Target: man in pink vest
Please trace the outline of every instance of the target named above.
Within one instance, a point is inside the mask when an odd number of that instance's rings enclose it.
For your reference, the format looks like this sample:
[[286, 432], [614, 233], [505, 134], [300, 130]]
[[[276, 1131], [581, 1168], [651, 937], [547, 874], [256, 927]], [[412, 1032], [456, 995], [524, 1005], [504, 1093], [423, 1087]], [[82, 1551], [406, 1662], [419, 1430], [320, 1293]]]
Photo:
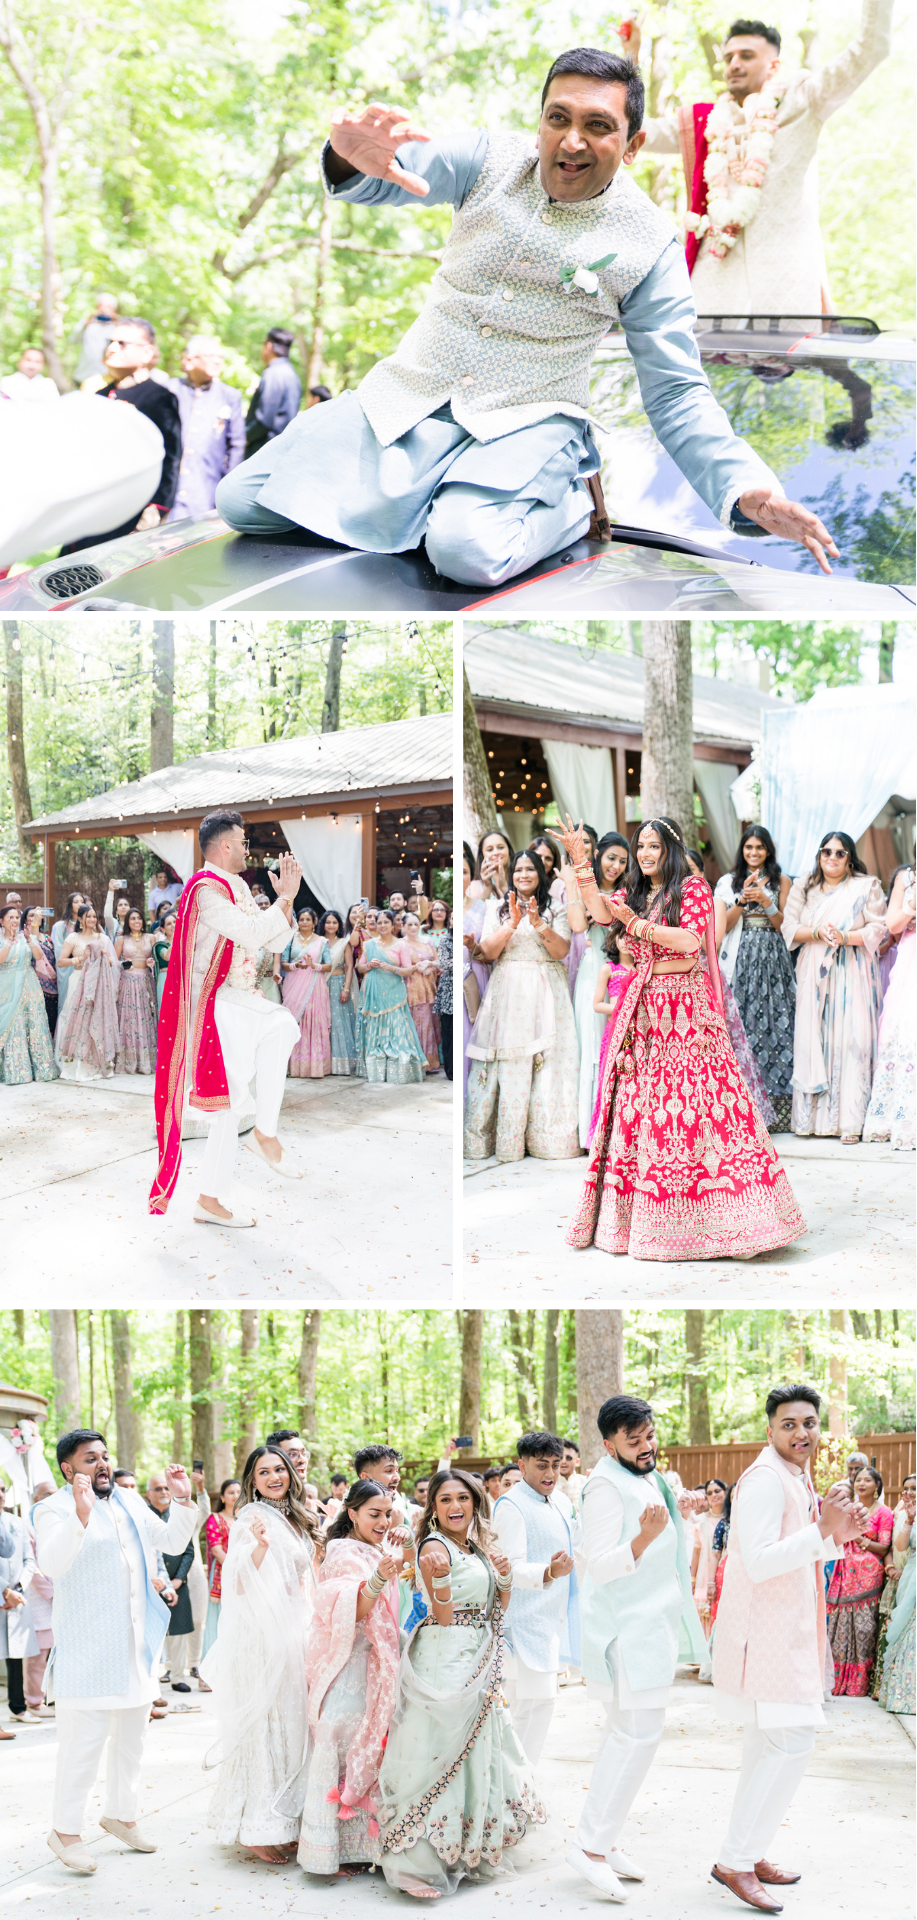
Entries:
[[768, 1889], [797, 1883], [801, 1875], [780, 1869], [765, 1857], [803, 1777], [819, 1726], [824, 1726], [826, 1616], [822, 1563], [837, 1557], [845, 1541], [858, 1535], [866, 1517], [844, 1481], [832, 1487], [819, 1506], [809, 1470], [820, 1440], [819, 1394], [807, 1385], [772, 1387], [766, 1402], [768, 1446], [739, 1480], [733, 1497], [725, 1567], [714, 1642], [713, 1685], [737, 1710], [745, 1726], [742, 1763], [729, 1825], [712, 1876], [745, 1903], [764, 1913], [779, 1914], [783, 1907]]

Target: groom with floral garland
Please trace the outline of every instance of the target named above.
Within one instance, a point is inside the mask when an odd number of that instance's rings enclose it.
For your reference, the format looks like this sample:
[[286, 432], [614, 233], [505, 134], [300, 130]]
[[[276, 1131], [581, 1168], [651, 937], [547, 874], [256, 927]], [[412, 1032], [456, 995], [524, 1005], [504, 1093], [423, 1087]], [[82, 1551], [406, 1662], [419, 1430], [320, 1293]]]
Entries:
[[354, 114], [336, 110], [322, 162], [328, 195], [367, 207], [452, 204], [453, 226], [423, 309], [391, 357], [376, 362], [356, 390], [300, 415], [277, 438], [219, 483], [216, 508], [238, 531], [260, 536], [299, 527], [344, 546], [393, 555], [425, 543], [428, 559], [441, 575], [465, 583], [495, 587], [588, 534], [610, 540], [589, 409], [591, 359], [610, 326], [621, 324], [636, 367], [643, 403], [659, 441], [721, 524], [751, 535], [759, 530], [803, 543], [826, 573], [837, 549], [818, 518], [785, 498], [778, 479], [733, 429], [712, 395], [693, 332], [696, 317], [684, 257], [670, 220], [628, 176], [645, 140], [643, 83], [630, 60], [592, 48], [575, 48], [556, 58], [545, 81], [537, 136], [508, 130], [464, 132], [433, 141], [399, 109], [373, 104]]
[[[832, 310], [819, 218], [817, 146], [822, 127], [891, 52], [892, 0], [862, 0], [860, 30], [850, 45], [817, 72], [783, 73], [780, 31], [760, 20], [738, 19], [730, 27], [722, 49], [725, 90], [716, 101], [684, 104], [675, 116], [645, 121], [647, 152], [681, 153], [687, 186], [686, 253], [695, 305], [700, 315], [811, 317]], [[631, 59], [639, 59], [640, 30], [629, 20], [619, 30]]]

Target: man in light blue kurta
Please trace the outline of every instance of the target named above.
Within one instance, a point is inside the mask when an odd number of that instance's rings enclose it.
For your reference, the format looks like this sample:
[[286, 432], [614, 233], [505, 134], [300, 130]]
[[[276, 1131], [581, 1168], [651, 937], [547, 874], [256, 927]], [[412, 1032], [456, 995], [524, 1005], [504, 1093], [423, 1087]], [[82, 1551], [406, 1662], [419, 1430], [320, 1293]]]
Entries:
[[590, 531], [607, 532], [589, 404], [589, 373], [595, 349], [613, 324], [621, 324], [636, 366], [644, 406], [659, 439], [699, 495], [725, 525], [803, 541], [825, 569], [834, 544], [816, 517], [785, 499], [777, 478], [732, 428], [710, 391], [692, 329], [696, 317], [685, 260], [670, 220], [626, 173], [642, 146], [643, 85], [630, 62], [592, 49], [575, 49], [554, 63], [545, 86], [537, 139], [515, 132], [459, 134], [433, 143], [398, 110], [371, 106], [354, 116], [338, 112], [323, 157], [324, 184], [332, 197], [371, 207], [407, 205], [417, 198], [454, 207], [453, 227], [423, 309], [392, 356], [375, 364], [357, 390], [299, 415], [281, 435], [219, 483], [216, 508], [238, 530], [258, 535], [302, 527], [342, 544], [382, 553], [404, 552], [425, 541], [428, 558], [443, 576], [471, 584], [497, 586]]
[[516, 1448], [523, 1477], [496, 1501], [494, 1525], [500, 1550], [508, 1557], [513, 1571], [513, 1602], [506, 1621], [508, 1696], [515, 1730], [531, 1765], [536, 1766], [543, 1752], [556, 1702], [559, 1670], [570, 1662], [579, 1665], [579, 1600], [573, 1556], [573, 1518], [568, 1500], [556, 1491], [564, 1442], [544, 1429], [522, 1435]]

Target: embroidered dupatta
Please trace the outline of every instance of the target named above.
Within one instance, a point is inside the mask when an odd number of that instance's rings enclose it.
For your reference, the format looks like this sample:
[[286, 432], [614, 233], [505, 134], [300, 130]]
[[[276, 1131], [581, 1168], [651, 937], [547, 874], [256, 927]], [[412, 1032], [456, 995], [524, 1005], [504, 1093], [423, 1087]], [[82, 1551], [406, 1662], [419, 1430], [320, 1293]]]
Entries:
[[[365, 1712], [348, 1751], [344, 1779], [339, 1788], [339, 1819], [349, 1819], [358, 1805], [374, 1816], [377, 1804], [370, 1797], [376, 1784], [395, 1703], [399, 1657], [397, 1580], [390, 1580], [361, 1622], [370, 1644]], [[315, 1733], [326, 1695], [352, 1654], [357, 1623], [356, 1610], [360, 1589], [379, 1563], [379, 1551], [351, 1537], [331, 1539], [318, 1576], [315, 1608], [306, 1659], [310, 1726]]]
[[189, 1051], [191, 1058], [191, 1087], [188, 1104], [210, 1112], [226, 1109], [230, 1103], [224, 1063], [214, 1015], [214, 995], [229, 973], [233, 951], [233, 941], [219, 937], [197, 1003], [193, 1034], [189, 1028], [194, 947], [200, 913], [200, 895], [204, 885], [219, 888], [232, 902], [232, 887], [209, 870], [191, 877], [180, 898], [159, 1017], [156, 1074], [154, 1099], [159, 1162], [150, 1193], [149, 1212], [165, 1213], [175, 1188], [181, 1162], [181, 1131]]

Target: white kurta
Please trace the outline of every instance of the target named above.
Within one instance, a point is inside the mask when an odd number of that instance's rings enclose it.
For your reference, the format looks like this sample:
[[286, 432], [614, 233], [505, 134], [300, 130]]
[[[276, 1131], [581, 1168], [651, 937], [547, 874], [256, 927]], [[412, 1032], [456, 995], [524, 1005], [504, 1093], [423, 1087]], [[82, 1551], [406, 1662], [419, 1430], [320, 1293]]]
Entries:
[[[583, 1532], [583, 1572], [588, 1572], [596, 1583], [602, 1585], [634, 1575], [636, 1566], [630, 1542], [622, 1542], [625, 1514], [621, 1496], [612, 1482], [602, 1477], [586, 1480], [581, 1504]], [[586, 1687], [588, 1695], [630, 1710], [666, 1708], [671, 1692], [669, 1686], [640, 1690], [629, 1687], [616, 1647], [609, 1649], [609, 1659], [615, 1670], [614, 1685], [587, 1680]]]
[[[524, 1513], [507, 1501], [501, 1501], [494, 1514], [493, 1525], [499, 1550], [509, 1559], [512, 1567], [514, 1587], [531, 1591], [545, 1591], [545, 1572], [549, 1559], [531, 1561], [527, 1559], [528, 1545]], [[505, 1654], [506, 1671], [509, 1678], [516, 1681], [518, 1701], [537, 1699], [554, 1700], [558, 1690], [558, 1667], [547, 1670], [534, 1670], [514, 1651], [507, 1647]], [[557, 1502], [556, 1490], [553, 1499]]]
[[[781, 1539], [784, 1510], [784, 1490], [777, 1473], [761, 1472], [750, 1474], [743, 1483], [741, 1500], [737, 1500], [731, 1525], [736, 1529], [746, 1570], [753, 1584], [809, 1566], [813, 1597], [823, 1589], [822, 1562], [837, 1558], [842, 1551], [832, 1537], [823, 1538], [815, 1516], [811, 1523]], [[805, 1703], [751, 1701], [717, 1691], [716, 1698], [727, 1718], [756, 1724], [759, 1728], [822, 1727], [826, 1724], [821, 1698]], [[788, 1471], [804, 1483], [803, 1470], [783, 1461]]]

